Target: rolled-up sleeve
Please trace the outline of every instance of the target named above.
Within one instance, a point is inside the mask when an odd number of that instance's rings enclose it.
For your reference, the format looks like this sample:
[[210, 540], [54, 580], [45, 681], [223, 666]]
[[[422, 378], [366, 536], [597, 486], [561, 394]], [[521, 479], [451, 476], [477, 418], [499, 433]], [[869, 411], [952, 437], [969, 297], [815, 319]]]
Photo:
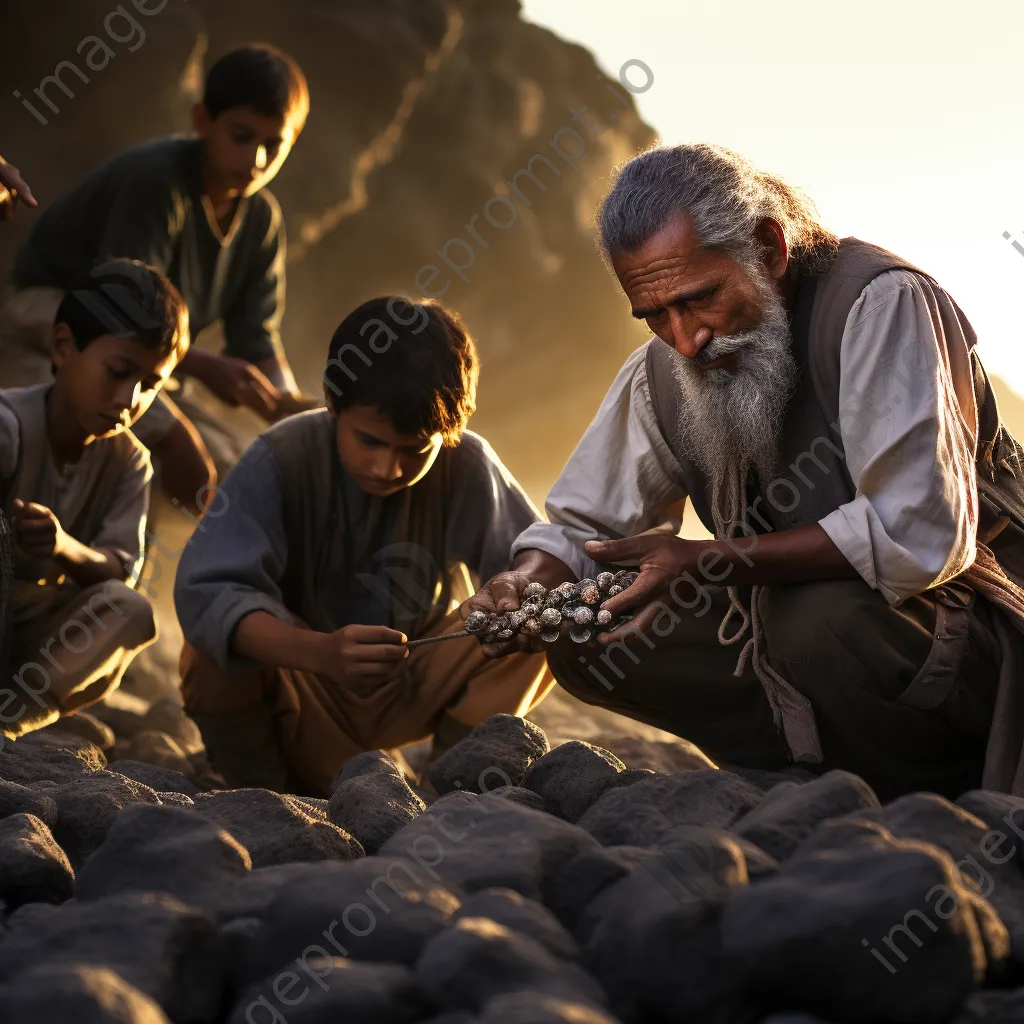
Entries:
[[232, 652], [232, 636], [239, 622], [254, 611], [263, 611], [293, 625], [297, 620], [284, 604], [279, 583], [286, 564], [288, 547], [283, 515], [281, 472], [273, 452], [263, 439], [256, 440], [226, 477], [208, 514], [201, 520], [181, 557], [175, 585], [175, 604], [182, 631], [189, 643], [213, 657], [222, 668], [249, 667], [254, 663]]
[[974, 465], [976, 420], [967, 341], [955, 306], [944, 291], [917, 274], [894, 270], [878, 277], [867, 287], [851, 311], [842, 341], [839, 424], [856, 497], [820, 521], [822, 527], [862, 578], [892, 605], [940, 584], [966, 569], [975, 558], [978, 506]]
[[[513, 559], [520, 551], [539, 548], [566, 563], [580, 579], [592, 575], [601, 570], [582, 548], [587, 540], [620, 538], [658, 529], [678, 533], [686, 491], [680, 484], [679, 466], [659, 428], [651, 401], [645, 369], [646, 344], [631, 354], [621, 369], [594, 418], [553, 487], [544, 506], [548, 521], [529, 526], [513, 543]], [[657, 338], [647, 344], [662, 344]]]

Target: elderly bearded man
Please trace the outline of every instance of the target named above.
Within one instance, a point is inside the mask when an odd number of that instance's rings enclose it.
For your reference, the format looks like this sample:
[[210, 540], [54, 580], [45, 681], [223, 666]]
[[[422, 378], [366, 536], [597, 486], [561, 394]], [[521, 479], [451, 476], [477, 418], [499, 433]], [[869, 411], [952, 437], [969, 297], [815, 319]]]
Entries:
[[[612, 612], [635, 612], [634, 622], [587, 649], [562, 640], [547, 650], [558, 683], [579, 698], [688, 738], [725, 762], [766, 769], [800, 761], [818, 772], [839, 767], [863, 775], [883, 798], [922, 788], [953, 796], [982, 782], [1003, 789], [1015, 788], [1020, 735], [987, 744], [996, 703], [1012, 699], [1010, 662], [1023, 645], [1017, 626], [1024, 601], [1013, 566], [1023, 566], [1019, 448], [1000, 426], [993, 394], [973, 348], [976, 336], [958, 307], [932, 278], [891, 253], [853, 238], [840, 240], [822, 226], [811, 203], [790, 186], [723, 148], [695, 145], [651, 150], [625, 165], [599, 211], [602, 250], [638, 317], [657, 335], [630, 356], [548, 497], [548, 523], [533, 524], [514, 542], [512, 570], [491, 580], [463, 609], [514, 609], [525, 585], [591, 577], [610, 565], [639, 565], [638, 583], [603, 605]], [[687, 497], [716, 541], [693, 541], [676, 537]], [[495, 657], [512, 646], [486, 648]]]

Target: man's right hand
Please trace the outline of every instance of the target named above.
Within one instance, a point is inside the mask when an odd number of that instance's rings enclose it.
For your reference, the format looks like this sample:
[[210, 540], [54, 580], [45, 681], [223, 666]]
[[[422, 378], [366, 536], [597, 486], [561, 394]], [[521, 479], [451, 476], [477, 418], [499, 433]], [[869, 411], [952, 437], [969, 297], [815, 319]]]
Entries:
[[[511, 570], [496, 574], [472, 597], [462, 604], [459, 610], [464, 621], [470, 613], [480, 610], [488, 614], [503, 613], [517, 609], [523, 599], [523, 591], [528, 584], [535, 581], [550, 589], [564, 582], [576, 580], [576, 576], [565, 563], [551, 555], [536, 549], [527, 549], [517, 556]], [[537, 653], [546, 650], [548, 645], [538, 637], [518, 634], [504, 644], [482, 644], [482, 652], [489, 657], [500, 657], [517, 652]]]
[[348, 625], [332, 633], [317, 635], [317, 672], [346, 688], [370, 680], [380, 680], [394, 674], [400, 662], [410, 654], [405, 633], [384, 626]]

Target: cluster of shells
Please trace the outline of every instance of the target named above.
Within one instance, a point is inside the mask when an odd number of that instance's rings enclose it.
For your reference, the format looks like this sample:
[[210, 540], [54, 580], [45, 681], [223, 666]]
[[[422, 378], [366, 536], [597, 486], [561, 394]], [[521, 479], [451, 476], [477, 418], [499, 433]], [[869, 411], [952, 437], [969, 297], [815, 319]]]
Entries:
[[600, 632], [610, 632], [626, 621], [629, 617], [614, 617], [611, 612], [597, 608], [603, 601], [620, 593], [635, 582], [639, 573], [623, 570], [616, 573], [602, 572], [594, 579], [585, 579], [575, 583], [567, 582], [549, 590], [536, 581], [524, 587], [520, 608], [506, 613], [490, 613], [475, 611], [468, 616], [465, 623], [465, 629], [484, 644], [508, 642], [518, 633], [537, 637], [551, 644], [566, 635], [575, 643], [586, 643]]

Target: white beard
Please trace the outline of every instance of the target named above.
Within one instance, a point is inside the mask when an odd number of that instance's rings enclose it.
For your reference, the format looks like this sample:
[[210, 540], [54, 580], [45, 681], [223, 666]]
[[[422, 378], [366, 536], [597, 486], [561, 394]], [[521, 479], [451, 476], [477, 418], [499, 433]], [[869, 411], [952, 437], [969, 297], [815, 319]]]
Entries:
[[[704, 472], [711, 485], [712, 505], [720, 534], [725, 524], [742, 519], [748, 470], [754, 468], [763, 487], [772, 479], [779, 457], [779, 438], [786, 407], [795, 387], [798, 370], [792, 351], [792, 337], [783, 300], [760, 273], [757, 282], [764, 306], [763, 321], [755, 328], [735, 335], [715, 338], [702, 349], [696, 361], [674, 353], [674, 376], [682, 396], [678, 426], [683, 448]], [[735, 352], [734, 369], [700, 369], [700, 365]]]

